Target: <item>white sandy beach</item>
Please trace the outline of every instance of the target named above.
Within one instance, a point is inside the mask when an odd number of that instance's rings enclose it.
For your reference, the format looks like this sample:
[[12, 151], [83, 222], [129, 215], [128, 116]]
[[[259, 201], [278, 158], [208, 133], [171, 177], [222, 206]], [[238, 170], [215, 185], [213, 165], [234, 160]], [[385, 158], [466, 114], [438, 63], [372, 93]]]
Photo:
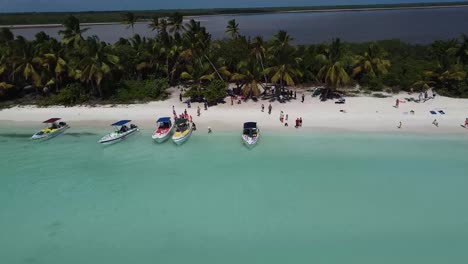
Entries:
[[[227, 103], [212, 107], [205, 111], [201, 103], [201, 117], [196, 117], [197, 104], [192, 104], [191, 108], [187, 110], [200, 131], [206, 131], [207, 127], [212, 127], [214, 131], [240, 131], [244, 121], [256, 121], [264, 131], [287, 132], [351, 132], [416, 133], [425, 134], [463, 134], [468, 135], [468, 130], [461, 127], [468, 115], [468, 99], [456, 99], [439, 96], [424, 103], [407, 102], [401, 103], [399, 108], [393, 107], [397, 98], [403, 100], [411, 96], [405, 93], [386, 98], [362, 97], [347, 97], [345, 105], [336, 105], [334, 101], [320, 102], [318, 98], [312, 98], [309, 92], [305, 92], [305, 102], [301, 103], [301, 92], [298, 92], [296, 100], [286, 103], [272, 102], [272, 115], [268, 114], [269, 101], [250, 102], [232, 105], [227, 98]], [[0, 127], [19, 126], [42, 128], [42, 121], [52, 117], [61, 117], [74, 128], [81, 128], [107, 127], [115, 121], [123, 119], [130, 119], [140, 127], [149, 129], [155, 126], [154, 122], [159, 117], [168, 116], [172, 117], [173, 104], [178, 114], [182, 113], [188, 106], [178, 101], [178, 90], [172, 90], [171, 98], [165, 101], [143, 104], [111, 106], [107, 105], [92, 107], [88, 106], [39, 108], [34, 106], [16, 107], [0, 110]], [[279, 121], [280, 110], [289, 115], [288, 127]], [[294, 129], [295, 121], [299, 117], [303, 118], [303, 127], [299, 129]], [[446, 114], [431, 115], [430, 110], [443, 110]], [[432, 123], [435, 118], [439, 123], [439, 127], [435, 127]], [[265, 104], [265, 112], [261, 112], [261, 104]], [[399, 122], [402, 121], [402, 128], [398, 129]], [[414, 110], [415, 114], [411, 115], [410, 110]], [[346, 113], [339, 112], [344, 109]]]

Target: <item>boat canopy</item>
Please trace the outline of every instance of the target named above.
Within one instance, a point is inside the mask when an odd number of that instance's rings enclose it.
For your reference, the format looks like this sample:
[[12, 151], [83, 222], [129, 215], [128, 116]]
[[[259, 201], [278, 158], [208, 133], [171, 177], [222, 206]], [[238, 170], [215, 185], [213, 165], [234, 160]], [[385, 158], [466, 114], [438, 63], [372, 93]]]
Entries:
[[171, 122], [171, 118], [169, 117], [163, 117], [161, 118], [160, 118], [155, 122], [160, 123], [166, 123]]
[[257, 127], [257, 123], [255, 122], [247, 122], [245, 123], [244, 124], [244, 129], [256, 129]]
[[119, 121], [111, 125], [112, 126], [122, 126], [132, 121], [130, 120], [123, 120]]
[[176, 125], [180, 125], [185, 124], [189, 121], [186, 119], [181, 118], [183, 119], [179, 119], [176, 121]]
[[46, 124], [50, 123], [54, 123], [62, 118], [51, 118], [47, 120], [42, 123], [48, 123]]

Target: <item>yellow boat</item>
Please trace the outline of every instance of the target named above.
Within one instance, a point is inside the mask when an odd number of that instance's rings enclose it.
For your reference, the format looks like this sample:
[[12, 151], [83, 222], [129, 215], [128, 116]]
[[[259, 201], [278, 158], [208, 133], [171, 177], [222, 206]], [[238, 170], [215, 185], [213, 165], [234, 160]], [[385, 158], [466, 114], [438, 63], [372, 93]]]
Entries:
[[178, 119], [176, 122], [175, 127], [176, 125], [176, 130], [173, 136], [172, 137], [173, 142], [178, 145], [180, 145], [187, 141], [191, 134], [192, 134], [193, 128], [192, 124], [186, 119]]
[[58, 118], [52, 118], [42, 122], [49, 125], [48, 126], [48, 127], [34, 134], [31, 138], [33, 140], [44, 140], [49, 139], [58, 135], [62, 133], [67, 129], [70, 128], [65, 122], [57, 122], [62, 119]]

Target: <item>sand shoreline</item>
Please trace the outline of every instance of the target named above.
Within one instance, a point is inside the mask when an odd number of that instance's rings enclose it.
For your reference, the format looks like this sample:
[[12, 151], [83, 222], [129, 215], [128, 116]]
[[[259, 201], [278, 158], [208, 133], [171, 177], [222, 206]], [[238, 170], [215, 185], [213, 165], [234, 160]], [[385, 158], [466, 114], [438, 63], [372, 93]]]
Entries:
[[[168, 116], [172, 117], [172, 105], [178, 114], [182, 113], [186, 108], [199, 130], [205, 132], [209, 126], [215, 131], [236, 132], [241, 130], [243, 122], [256, 121], [263, 130], [288, 133], [325, 132], [345, 132], [400, 133], [433, 134], [453, 134], [468, 135], [468, 130], [460, 127], [468, 116], [468, 99], [456, 99], [439, 96], [424, 103], [405, 102], [400, 104], [399, 108], [393, 107], [397, 98], [404, 100], [410, 96], [406, 94], [401, 94], [386, 98], [362, 97], [348, 97], [345, 105], [337, 105], [332, 101], [320, 102], [318, 98], [312, 98], [309, 92], [305, 92], [305, 102], [301, 103], [301, 93], [297, 94], [298, 99], [282, 104], [275, 102], [271, 103], [273, 108], [271, 115], [267, 114], [269, 101], [249, 102], [231, 105], [230, 100], [225, 104], [211, 107], [206, 111], [202, 108], [200, 118], [196, 113], [198, 104], [193, 104], [190, 109], [178, 100], [178, 91], [173, 91], [171, 98], [165, 101], [142, 104], [113, 106], [109, 105], [96, 106], [56, 107], [39, 108], [34, 106], [23, 106], [0, 110], [0, 128], [17, 127], [42, 127], [42, 121], [52, 117], [60, 117], [74, 128], [106, 128], [116, 120], [131, 119], [136, 124], [145, 129], [152, 129], [155, 125], [155, 120], [159, 117]], [[288, 127], [279, 121], [280, 110], [289, 115]], [[303, 127], [298, 129], [293, 128], [297, 117], [303, 117]], [[431, 115], [430, 110], [443, 110], [446, 114]], [[439, 127], [435, 127], [432, 123], [435, 118], [439, 123]], [[265, 104], [265, 112], [261, 112], [261, 104]], [[398, 129], [399, 122], [402, 122], [402, 128]], [[414, 115], [410, 114], [411, 109], [415, 111]], [[347, 113], [340, 112], [341, 109]]]

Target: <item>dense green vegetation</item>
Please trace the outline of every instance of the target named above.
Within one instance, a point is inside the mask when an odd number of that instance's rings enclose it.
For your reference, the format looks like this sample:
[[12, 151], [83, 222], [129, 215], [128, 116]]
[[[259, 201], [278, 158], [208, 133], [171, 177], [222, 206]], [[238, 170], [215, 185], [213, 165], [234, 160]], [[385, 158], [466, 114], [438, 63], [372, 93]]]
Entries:
[[[269, 88], [265, 83], [271, 83], [280, 88], [306, 84], [324, 85], [327, 89], [324, 98], [331, 98], [337, 89], [343, 91], [358, 84], [365, 90], [380, 91], [421, 91], [432, 87], [441, 94], [458, 97], [468, 97], [468, 37], [462, 36], [458, 39], [446, 41], [437, 41], [428, 46], [413, 45], [394, 40], [354, 44], [335, 39], [330, 43], [306, 46], [294, 46], [290, 44], [293, 38], [286, 31], [280, 31], [267, 41], [261, 37], [247, 38], [239, 33], [239, 24], [234, 20], [229, 21], [226, 30], [226, 39], [212, 41], [211, 36], [200, 23], [192, 20], [184, 24], [181, 13], [175, 13], [168, 18], [153, 17], [149, 26], [156, 32], [154, 38], [146, 38], [136, 35], [129, 39], [122, 38], [114, 44], [103, 43], [95, 36], [84, 39], [81, 34], [87, 30], [81, 27], [78, 19], [72, 15], [63, 22], [64, 28], [60, 33], [63, 39], [57, 40], [40, 31], [31, 42], [20, 36], [14, 36], [9, 29], [0, 30], [0, 100], [39, 104], [43, 105], [58, 104], [67, 105], [102, 102], [126, 103], [166, 99], [166, 88], [170, 85], [186, 86], [185, 97], [203, 97], [210, 103], [216, 103], [226, 95], [227, 83], [234, 83], [237, 88], [234, 92], [249, 97], [258, 95]], [[123, 23], [133, 26], [135, 15], [130, 13], [123, 17]], [[283, 89], [274, 89], [278, 97]]]
[[[468, 1], [456, 1], [452, 2], [428, 3], [387, 4], [363, 5], [316, 6], [288, 7], [240, 8], [204, 9], [167, 10], [151, 10], [133, 11], [134, 17], [144, 21], [152, 18], [153, 16], [164, 17], [170, 16], [173, 12], [178, 12], [184, 16], [214, 15], [221, 14], [256, 13], [288, 12], [286, 11], [316, 11], [342, 9], [361, 9], [384, 8], [403, 8], [447, 6], [468, 5]], [[123, 16], [129, 13], [126, 11], [111, 11], [93, 12], [69, 12], [13, 13], [0, 14], [0, 25], [56, 24], [60, 24], [70, 15], [74, 15], [83, 23], [120, 22]]]

